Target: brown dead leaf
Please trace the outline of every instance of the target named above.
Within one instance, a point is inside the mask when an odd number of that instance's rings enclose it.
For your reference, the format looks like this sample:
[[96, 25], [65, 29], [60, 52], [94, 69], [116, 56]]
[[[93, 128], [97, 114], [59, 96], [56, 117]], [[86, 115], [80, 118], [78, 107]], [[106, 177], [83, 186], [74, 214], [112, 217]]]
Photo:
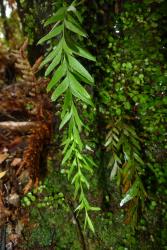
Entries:
[[21, 235], [22, 231], [24, 227], [24, 225], [21, 220], [18, 220], [18, 222], [15, 228], [15, 230], [16, 234]]
[[1, 164], [6, 160], [9, 155], [6, 153], [0, 153], [0, 164]]
[[20, 203], [20, 198], [18, 194], [16, 193], [12, 193], [14, 194], [10, 194], [9, 197], [8, 201], [9, 203], [10, 204], [16, 207], [19, 207]]
[[7, 171], [2, 171], [4, 172], [0, 172], [0, 179], [4, 177]]
[[10, 216], [11, 213], [4, 205], [2, 197], [2, 193], [0, 190], [0, 226], [3, 225], [4, 221], [5, 223], [5, 218], [9, 216]]
[[9, 235], [9, 239], [13, 244], [15, 246], [18, 244], [19, 240], [19, 235], [15, 233], [13, 233]]
[[11, 166], [15, 167], [16, 166], [20, 164], [22, 159], [20, 158], [14, 158], [14, 159], [11, 164]]
[[16, 137], [15, 138], [11, 143], [10, 143], [8, 147], [11, 148], [15, 147], [16, 146], [22, 142], [22, 138], [18, 136]]
[[25, 194], [32, 188], [33, 182], [31, 178], [28, 183], [26, 185], [23, 190], [24, 195]]

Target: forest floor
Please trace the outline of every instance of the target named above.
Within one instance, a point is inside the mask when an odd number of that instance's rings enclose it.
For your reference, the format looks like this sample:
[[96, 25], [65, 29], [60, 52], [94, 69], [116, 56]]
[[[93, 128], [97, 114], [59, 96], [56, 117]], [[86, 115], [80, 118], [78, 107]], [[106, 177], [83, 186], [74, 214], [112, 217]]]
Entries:
[[46, 84], [46, 80], [36, 78], [35, 74], [38, 70], [41, 59], [37, 60], [35, 64], [31, 67], [27, 58], [26, 50], [27, 44], [27, 40], [23, 45], [19, 51], [10, 51], [0, 47], [0, 133], [0, 230], [0, 249], [14, 249], [18, 244], [24, 224], [26, 224], [28, 220], [28, 215], [21, 206], [21, 199], [29, 190], [38, 185], [40, 164], [42, 159], [46, 156], [46, 146], [50, 140], [52, 119], [51, 105], [47, 96], [44, 91]]

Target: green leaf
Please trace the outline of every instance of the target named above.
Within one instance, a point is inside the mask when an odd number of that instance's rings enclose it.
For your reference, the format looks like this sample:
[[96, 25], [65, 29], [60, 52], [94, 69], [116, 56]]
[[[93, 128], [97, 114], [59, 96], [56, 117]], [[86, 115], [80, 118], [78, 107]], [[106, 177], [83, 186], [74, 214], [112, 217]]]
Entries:
[[97, 166], [93, 160], [92, 160], [90, 156], [84, 156], [84, 158], [88, 164], [92, 166], [97, 167]]
[[82, 24], [83, 19], [79, 12], [78, 12], [76, 8], [73, 4], [73, 2], [69, 7], [67, 11], [70, 12], [74, 13], [77, 18], [80, 24], [81, 22]]
[[72, 163], [68, 172], [68, 180], [69, 180], [74, 170], [77, 165], [76, 163], [76, 159], [74, 159]]
[[87, 223], [85, 224], [88, 224], [89, 227], [94, 234], [95, 232], [94, 227], [92, 222], [90, 218], [86, 212], [86, 218], [85, 219]]
[[79, 12], [76, 10], [74, 13], [80, 23], [84, 22], [83, 21], [83, 19]]
[[87, 211], [90, 207], [89, 203], [85, 196], [84, 192], [82, 191], [80, 195], [79, 200], [80, 202], [82, 200], [84, 204], [84, 206], [86, 209]]
[[118, 168], [119, 166], [116, 160], [114, 163], [114, 165], [111, 172], [110, 176], [110, 180], [114, 180], [113, 179], [117, 173]]
[[110, 145], [113, 140], [112, 136], [110, 136], [105, 143], [104, 147], [105, 146], [106, 147]]
[[88, 80], [89, 82], [94, 83], [94, 79], [92, 77], [89, 73], [78, 60], [73, 57], [69, 55], [68, 56], [68, 60], [71, 67], [80, 74]]
[[69, 73], [68, 76], [69, 81], [70, 83], [70, 87], [72, 91], [72, 94], [80, 99], [86, 103], [90, 105], [92, 105], [91, 99], [89, 94], [88, 93], [76, 79], [73, 75], [74, 74]]
[[61, 130], [64, 126], [70, 119], [72, 115], [72, 112], [68, 113], [70, 112], [66, 113], [66, 114], [62, 120], [60, 124], [59, 129]]
[[71, 141], [69, 137], [68, 136], [65, 140], [63, 137], [63, 143], [62, 141], [61, 146], [66, 145], [67, 142], [70, 141]]
[[65, 115], [65, 114], [70, 107], [71, 109], [72, 101], [72, 95], [70, 89], [67, 89], [65, 96], [64, 102], [61, 115], [61, 120]]
[[135, 138], [139, 138], [138, 137], [135, 131], [135, 128], [131, 126], [131, 127], [127, 125], [124, 124], [125, 129], [127, 129]]
[[60, 7], [62, 8], [58, 9], [59, 10], [44, 23], [44, 27], [48, 26], [49, 25], [58, 21], [62, 21], [64, 18], [65, 13], [67, 9], [66, 7]]
[[63, 39], [63, 48], [66, 53], [67, 54], [73, 55], [72, 54], [72, 50], [71, 49], [67, 44], [65, 39]]
[[[61, 144], [62, 146], [65, 145], [65, 147], [64, 147], [62, 152], [64, 155], [65, 153], [68, 148], [71, 142], [70, 138], [67, 138], [67, 140], [65, 140], [65, 143], [64, 142]], [[64, 144], [63, 143], [64, 143]]]
[[[76, 20], [76, 17], [75, 19], [73, 15], [69, 14], [68, 13], [67, 19], [68, 21], [76, 26], [80, 29], [82, 30], [86, 33], [85, 29], [84, 31], [83, 29], [81, 26], [80, 20], [78, 23], [78, 17]], [[74, 12], [73, 11], [73, 13], [74, 13]]]
[[45, 73], [45, 76], [48, 76], [56, 67], [60, 62], [61, 60], [62, 55], [62, 51], [60, 48], [60, 50], [52, 62], [48, 67]]
[[73, 126], [73, 131], [74, 139], [79, 146], [80, 150], [80, 152], [83, 148], [83, 144], [80, 137], [78, 130], [77, 130], [76, 126]]
[[94, 211], [98, 211], [102, 210], [98, 207], [90, 207], [90, 209], [88, 210]]
[[53, 59], [57, 54], [59, 51], [60, 46], [61, 44], [61, 40], [58, 45], [57, 44], [56, 48], [53, 49], [43, 61], [40, 65], [40, 69], [41, 68], [45, 65], [52, 60], [53, 60]]
[[141, 148], [138, 140], [137, 142], [137, 138], [136, 140], [132, 135], [131, 138], [130, 138], [134, 146], [139, 150], [141, 150]]
[[119, 134], [119, 130], [118, 129], [114, 127], [113, 130], [118, 136]]
[[139, 155], [134, 152], [134, 157], [142, 166], [144, 163], [142, 159], [141, 159]]
[[138, 178], [137, 178], [130, 189], [129, 190], [126, 194], [124, 198], [121, 200], [120, 205], [121, 207], [125, 204], [131, 200], [135, 197], [137, 196], [139, 189], [139, 182]]
[[74, 194], [74, 198], [75, 200], [78, 195], [79, 191], [81, 187], [79, 180], [81, 178], [78, 177], [75, 181], [75, 189]]
[[79, 26], [74, 24], [73, 23], [66, 20], [65, 21], [65, 25], [67, 29], [81, 36], [86, 37], [87, 37], [87, 35], [85, 31]]
[[59, 96], [63, 93], [65, 92], [69, 85], [68, 79], [66, 77], [60, 85], [59, 83], [59, 85], [54, 91], [51, 97], [52, 102], [53, 101], [56, 101]]
[[75, 210], [75, 212], [78, 210], [82, 210], [84, 207], [84, 205], [82, 201]]
[[81, 166], [88, 171], [92, 174], [93, 174], [93, 171], [91, 167], [85, 162], [83, 162], [85, 163]]
[[72, 4], [68, 7], [67, 12], [75, 12], [76, 11], [76, 7]]
[[115, 161], [116, 161], [120, 164], [121, 164], [121, 160], [115, 152], [113, 155]]
[[83, 82], [88, 84], [92, 86], [94, 84], [89, 81], [84, 77], [80, 74], [74, 70], [73, 69], [73, 74], [79, 82]]
[[65, 75], [66, 71], [66, 66], [64, 62], [63, 64], [61, 64], [55, 72], [52, 78], [47, 87], [47, 92], [49, 92], [55, 85], [56, 87], [57, 82]]
[[87, 180], [83, 174], [81, 176], [81, 181], [86, 184], [87, 188], [89, 189], [90, 186]]
[[74, 144], [72, 144], [72, 145], [68, 151], [66, 153], [62, 161], [62, 165], [66, 164], [65, 163], [70, 157], [74, 148]]
[[63, 28], [63, 25], [58, 25], [60, 26], [57, 26], [54, 28], [46, 35], [38, 41], [38, 44], [41, 44], [48, 40], [49, 40], [54, 37], [58, 35], [62, 32]]
[[135, 197], [131, 196], [128, 192], [125, 197], [121, 200], [120, 204], [120, 208], [121, 207], [128, 202], [134, 198]]
[[70, 120], [69, 125], [69, 129], [68, 130], [69, 136], [73, 138], [73, 128], [75, 124], [73, 116]]
[[80, 172], [77, 172], [73, 178], [71, 182], [72, 184], [76, 182], [77, 182], [80, 177]]
[[82, 48], [81, 47], [76, 45], [75, 48], [76, 46], [76, 50], [74, 50], [74, 53], [82, 57], [92, 61], [96, 61], [96, 58], [87, 51], [86, 49]]
[[73, 103], [72, 107], [74, 118], [78, 127], [79, 131], [80, 131], [83, 124], [80, 118], [79, 117], [78, 112], [74, 104]]

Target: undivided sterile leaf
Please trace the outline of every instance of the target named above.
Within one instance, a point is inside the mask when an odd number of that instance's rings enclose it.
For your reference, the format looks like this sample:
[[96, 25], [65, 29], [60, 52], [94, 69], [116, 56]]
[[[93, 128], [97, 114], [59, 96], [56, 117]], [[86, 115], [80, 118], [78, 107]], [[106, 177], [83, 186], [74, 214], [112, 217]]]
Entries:
[[88, 84], [92, 86], [94, 84], [89, 82], [91, 81], [89, 81], [84, 77], [76, 71], [74, 70], [73, 69], [73, 74], [79, 82], [83, 82]]
[[60, 124], [59, 130], [60, 128], [61, 130], [64, 126], [70, 119], [72, 115], [72, 112], [67, 112], [63, 119], [62, 120]]
[[75, 125], [74, 119], [70, 119], [69, 123], [69, 127], [68, 132], [69, 136], [73, 138], [73, 133], [72, 133], [74, 125]]
[[79, 132], [76, 127], [77, 126], [73, 126], [73, 134], [75, 142], [79, 145], [80, 150], [82, 151], [83, 147], [83, 144], [80, 137]]
[[96, 58], [92, 55], [88, 52], [90, 51], [85, 50], [87, 49], [82, 48], [79, 46], [75, 46], [76, 48], [76, 50], [74, 50], [74, 53], [82, 57], [92, 61], [96, 61]]
[[47, 87], [47, 91], [49, 92], [55, 85], [56, 87], [56, 85], [61, 78], [64, 77], [66, 70], [66, 66], [64, 62], [63, 64], [61, 64], [55, 72], [52, 78]]
[[98, 207], [90, 207], [89, 210], [94, 211], [99, 211], [102, 210]]
[[74, 144], [72, 144], [72, 145], [68, 150], [65, 155], [62, 161], [62, 165], [66, 164], [65, 163], [70, 157], [74, 148]]
[[76, 162], [76, 158], [75, 158], [70, 166], [70, 169], [68, 171], [68, 181], [71, 177], [71, 175], [72, 175], [74, 170], [77, 165]]
[[54, 58], [58, 53], [62, 47], [62, 40], [60, 40], [60, 41], [54, 49], [53, 47], [53, 49], [43, 61], [40, 65], [40, 69], [41, 68], [48, 63], [54, 59]]
[[131, 133], [135, 138], [139, 138], [138, 137], [136, 133], [134, 128], [124, 124], [125, 129]]
[[87, 223], [89, 227], [94, 234], [95, 232], [94, 227], [92, 222], [89, 216], [87, 215], [89, 214], [86, 214], [86, 218], [85, 219], [86, 221], [85, 226]]
[[[69, 137], [66, 141], [66, 143], [64, 145], [65, 145], [62, 152], [64, 155], [67, 150], [71, 142], [70, 138]], [[60, 144], [62, 145], [64, 144]]]
[[139, 185], [139, 181], [137, 178], [136, 180], [132, 186], [126, 194], [124, 198], [121, 200], [120, 205], [121, 207], [125, 204], [131, 200], [135, 197], [136, 197], [137, 193], [138, 195]]
[[49, 25], [58, 21], [60, 21], [64, 19], [64, 16], [67, 9], [66, 7], [60, 7], [62, 8], [58, 9], [59, 10], [44, 23], [44, 27], [48, 26]]
[[89, 94], [88, 93], [76, 79], [73, 75], [74, 74], [69, 73], [68, 76], [69, 81], [70, 83], [70, 87], [73, 95], [85, 102], [90, 105], [92, 105], [91, 99]]
[[48, 76], [56, 67], [60, 62], [61, 60], [62, 55], [62, 51], [60, 48], [60, 50], [56, 56], [55, 57], [51, 64], [49, 65], [45, 73], [45, 76]]
[[86, 37], [87, 35], [85, 31], [79, 26], [75, 24], [72, 23], [72, 22], [65, 20], [65, 25], [67, 29], [81, 36]]
[[75, 1], [68, 7], [67, 11], [69, 12], [73, 12], [77, 18], [80, 23], [82, 23], [83, 18], [82, 17], [78, 11], [77, 10], [75, 6], [75, 3], [73, 3], [77, 1]]
[[84, 157], [88, 164], [91, 166], [97, 167], [97, 166], [90, 156], [86, 156]]
[[80, 172], [77, 172], [74, 176], [71, 182], [72, 184], [79, 181], [77, 180], [80, 179]]
[[82, 23], [83, 21], [83, 19], [79, 12], [76, 10], [74, 13], [76, 17], [77, 17], [79, 22]]
[[70, 12], [75, 12], [76, 11], [76, 7], [75, 6], [71, 4], [68, 8], [67, 11]]
[[145, 163], [143, 161], [137, 153], [134, 153], [134, 158], [142, 165]]
[[75, 210], [75, 213], [77, 211], [81, 211], [84, 207], [84, 205], [82, 201], [77, 207]]
[[58, 35], [62, 32], [63, 28], [63, 25], [58, 25], [60, 26], [57, 26], [50, 31], [49, 33], [39, 40], [38, 44], [41, 44], [48, 40], [49, 40], [54, 37]]
[[79, 130], [80, 131], [83, 124], [80, 118], [79, 117], [78, 112], [75, 106], [76, 105], [72, 105], [72, 107], [74, 118]]
[[107, 147], [111, 144], [112, 140], [113, 140], [112, 135], [106, 140], [108, 141], [106, 141], [104, 146]]
[[54, 91], [51, 97], [52, 102], [53, 101], [56, 101], [59, 96], [63, 93], [65, 92], [69, 85], [68, 79], [66, 77], [60, 85], [59, 83], [59, 85]]
[[90, 186], [87, 180], [83, 174], [81, 174], [81, 182], [85, 183], [86, 187], [89, 189]]
[[67, 89], [66, 93], [65, 94], [64, 102], [61, 115], [61, 118], [62, 120], [65, 115], [68, 109], [69, 110], [71, 108], [72, 100], [72, 95], [70, 89]]
[[86, 90], [76, 79], [73, 74], [69, 73], [70, 83], [70, 84], [75, 90], [81, 94], [87, 99], [91, 99], [90, 95], [89, 94]]
[[82, 166], [85, 170], [89, 171], [91, 175], [93, 173], [93, 169], [85, 162], [84, 163]]
[[68, 54], [72, 55], [72, 51], [73, 52], [71, 48], [67, 45], [67, 43], [65, 39], [63, 39], [63, 48], [66, 54]]
[[78, 28], [82, 30], [86, 33], [85, 29], [84, 31], [83, 28], [81, 27], [81, 23], [77, 21], [79, 20], [75, 18], [74, 17], [74, 16], [70, 14], [68, 15], [67, 16], [67, 20], [71, 23], [78, 27]]
[[94, 81], [94, 80], [90, 74], [89, 73], [78, 60], [73, 57], [69, 55], [68, 56], [68, 60], [71, 67], [80, 74], [84, 77], [90, 82], [93, 83]]
[[110, 180], [114, 180], [113, 179], [115, 176], [117, 172], [119, 166], [117, 162], [118, 161], [115, 161], [110, 175]]
[[128, 202], [134, 198], [135, 197], [131, 196], [128, 192], [125, 197], [121, 200], [120, 204], [120, 208], [121, 207]]

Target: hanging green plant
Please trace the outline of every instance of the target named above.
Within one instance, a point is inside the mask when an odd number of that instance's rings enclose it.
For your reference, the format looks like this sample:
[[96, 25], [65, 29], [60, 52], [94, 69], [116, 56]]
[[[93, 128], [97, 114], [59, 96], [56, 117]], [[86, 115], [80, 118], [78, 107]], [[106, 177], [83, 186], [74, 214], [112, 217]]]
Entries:
[[86, 49], [82, 47], [79, 38], [88, 36], [82, 27], [81, 21], [82, 19], [76, 7], [76, 0], [69, 6], [65, 5], [58, 9], [56, 13], [45, 22], [45, 26], [53, 24], [54, 25], [50, 32], [42, 38], [38, 43], [41, 44], [56, 37], [57, 41], [57, 45], [53, 49], [45, 58], [41, 66], [48, 65], [44, 76], [53, 75], [47, 87], [47, 92], [52, 91], [51, 100], [56, 101], [62, 95], [64, 98], [61, 114], [61, 121], [59, 129], [61, 130], [66, 126], [68, 130], [65, 130], [62, 144], [63, 148], [63, 156], [62, 165], [68, 166], [67, 172], [68, 174], [68, 178], [75, 187], [75, 192], [74, 196], [80, 201], [76, 211], [84, 210], [85, 214], [85, 227], [88, 225], [91, 230], [94, 231], [93, 225], [88, 213], [91, 210], [95, 211], [100, 209], [99, 208], [90, 206], [85, 194], [85, 188], [89, 189], [90, 185], [87, 178], [87, 175], [93, 174], [93, 169], [95, 165], [91, 157], [84, 153], [86, 150], [86, 146], [83, 139], [81, 137], [81, 132], [84, 125], [77, 108], [78, 103], [93, 106], [90, 94], [89, 94], [84, 86], [85, 83], [93, 86], [94, 80], [86, 68], [81, 63], [77, 58], [80, 57], [93, 61], [97, 60]]

